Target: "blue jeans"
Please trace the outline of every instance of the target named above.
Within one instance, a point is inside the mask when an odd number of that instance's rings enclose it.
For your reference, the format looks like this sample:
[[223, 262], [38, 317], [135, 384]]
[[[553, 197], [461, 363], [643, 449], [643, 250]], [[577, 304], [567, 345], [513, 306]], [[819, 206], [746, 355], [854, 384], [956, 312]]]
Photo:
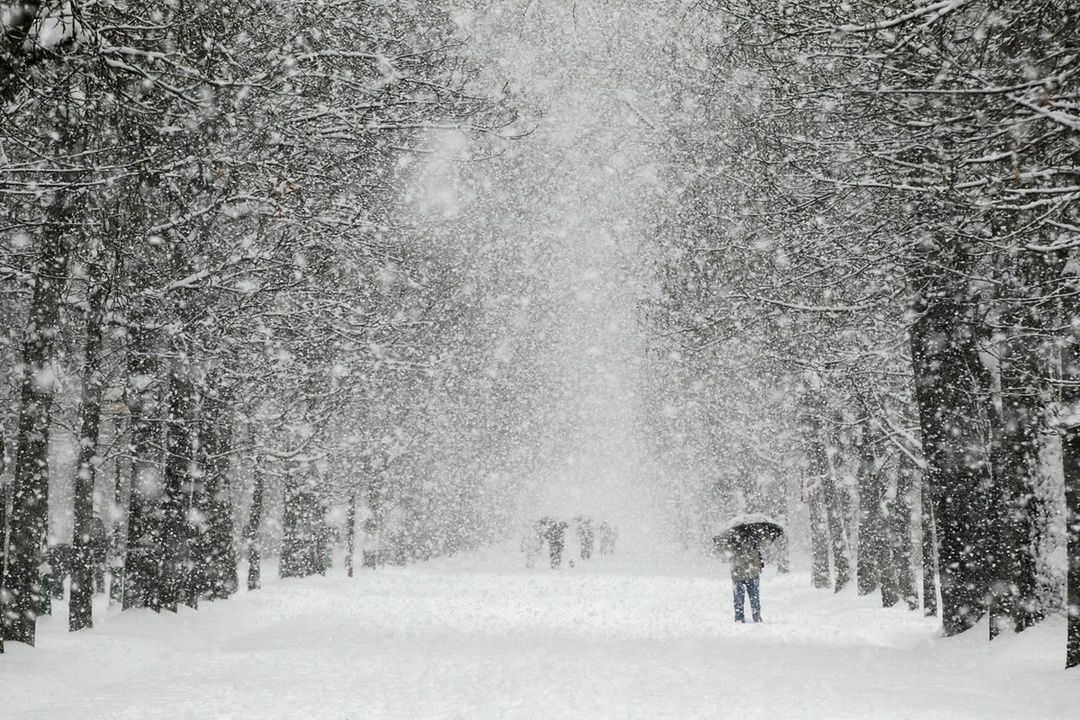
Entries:
[[733, 597], [735, 618], [735, 622], [745, 622], [744, 601], [744, 591], [749, 597], [753, 620], [758, 623], [762, 620], [761, 615], [759, 585], [759, 577], [754, 577], [746, 580], [733, 580]]

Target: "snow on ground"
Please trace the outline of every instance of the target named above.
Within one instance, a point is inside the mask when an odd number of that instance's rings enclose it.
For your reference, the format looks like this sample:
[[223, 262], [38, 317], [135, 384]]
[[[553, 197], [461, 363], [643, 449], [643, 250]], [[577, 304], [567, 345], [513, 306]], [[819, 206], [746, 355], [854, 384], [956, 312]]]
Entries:
[[764, 624], [733, 624], [726, 567], [714, 559], [687, 553], [615, 555], [560, 570], [528, 569], [508, 547], [413, 566], [362, 571], [350, 580], [338, 566], [326, 577], [266, 581], [263, 589], [174, 614], [98, 608], [94, 630], [67, 633], [65, 604], [40, 622], [37, 648], [10, 642], [0, 660], [0, 717], [9, 720], [139, 718], [354, 720], [399, 719], [693, 719], [697, 718], [871, 720], [1076, 720], [1080, 706], [1080, 671], [1063, 671], [1065, 620], [1057, 618], [1027, 632], [986, 643], [984, 627], [959, 638], [940, 638], [936, 622], [899, 608], [881, 609], [874, 598], [812, 589], [806, 573], [778, 574], [768, 567], [762, 581]]

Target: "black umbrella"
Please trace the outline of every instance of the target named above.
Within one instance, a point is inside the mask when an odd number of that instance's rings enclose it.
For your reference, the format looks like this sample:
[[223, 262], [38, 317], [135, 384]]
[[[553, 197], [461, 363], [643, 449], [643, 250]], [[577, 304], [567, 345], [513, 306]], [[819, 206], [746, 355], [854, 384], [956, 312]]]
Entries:
[[781, 524], [769, 516], [758, 513], [737, 516], [728, 521], [720, 532], [713, 539], [717, 548], [731, 548], [741, 546], [758, 546], [767, 541], [773, 541], [783, 535], [784, 530]]

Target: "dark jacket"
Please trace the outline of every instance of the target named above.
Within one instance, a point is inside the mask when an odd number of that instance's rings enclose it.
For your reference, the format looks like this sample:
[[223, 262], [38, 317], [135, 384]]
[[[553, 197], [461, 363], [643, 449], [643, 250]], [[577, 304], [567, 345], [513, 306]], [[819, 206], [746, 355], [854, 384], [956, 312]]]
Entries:
[[755, 547], [740, 547], [726, 551], [730, 567], [732, 581], [742, 581], [751, 579], [759, 576], [763, 563], [760, 551]]

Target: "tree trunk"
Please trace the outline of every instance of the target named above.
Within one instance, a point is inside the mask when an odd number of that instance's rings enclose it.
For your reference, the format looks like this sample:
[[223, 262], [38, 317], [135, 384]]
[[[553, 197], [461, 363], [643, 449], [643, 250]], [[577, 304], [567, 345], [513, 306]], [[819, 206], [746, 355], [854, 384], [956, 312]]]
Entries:
[[830, 575], [828, 529], [825, 517], [825, 509], [820, 488], [816, 488], [809, 494], [812, 567], [812, 582], [814, 587], [821, 589], [831, 587]]
[[1065, 485], [1067, 544], [1068, 565], [1067, 572], [1067, 613], [1066, 668], [1080, 666], [1080, 425], [1072, 425], [1064, 429], [1062, 441], [1062, 455]]
[[925, 480], [925, 475], [919, 487], [919, 492], [922, 510], [921, 517], [921, 544], [923, 599], [924, 615], [929, 616], [936, 616], [938, 612], [938, 602], [937, 569], [938, 565], [936, 524], [934, 520], [934, 511], [929, 484]]
[[325, 573], [323, 509], [316, 494], [307, 483], [307, 478], [301, 477], [296, 470], [290, 470], [285, 482], [284, 513], [282, 528], [282, 545], [279, 571], [281, 577], [303, 577], [318, 573]]
[[229, 470], [232, 453], [233, 418], [231, 397], [225, 389], [212, 384], [203, 401], [203, 411], [200, 424], [202, 440], [200, 444], [203, 469], [203, 497], [202, 509], [204, 530], [196, 557], [206, 565], [206, 584], [201, 595], [210, 599], [227, 598], [238, 589], [237, 560], [233, 542], [233, 511], [230, 496]]
[[159, 418], [159, 368], [156, 350], [156, 332], [137, 319], [128, 326], [127, 368], [128, 382], [126, 403], [130, 414], [131, 487], [129, 501], [126, 553], [124, 565], [123, 609], [147, 607], [160, 611], [160, 561], [157, 538], [159, 531], [158, 513], [161, 496], [161, 424]]
[[991, 549], [988, 488], [990, 481], [983, 431], [979, 428], [986, 412], [979, 399], [979, 390], [990, 383], [984, 381], [971, 321], [965, 315], [966, 306], [943, 293], [931, 301], [911, 328], [910, 337], [917, 403], [937, 534], [943, 627], [946, 635], [955, 635], [972, 627], [986, 612], [990, 585], [989, 553]]
[[901, 453], [898, 464], [896, 497], [892, 503], [889, 518], [893, 564], [899, 596], [906, 602], [910, 610], [916, 610], [919, 606], [919, 599], [914, 574], [912, 533], [914, 494], [916, 485], [916, 469], [913, 461], [907, 453]]
[[832, 556], [835, 573], [835, 592], [840, 592], [851, 581], [851, 570], [848, 555], [848, 545], [847, 536], [839, 494], [832, 471], [822, 479], [822, 488]]
[[105, 379], [101, 371], [101, 353], [106, 298], [109, 290], [105, 280], [105, 270], [97, 261], [90, 264], [89, 284], [87, 296], [86, 336], [85, 340], [82, 395], [80, 405], [80, 443], [74, 483], [74, 524], [69, 613], [69, 631], [92, 627], [92, 605], [95, 575], [94, 568], [97, 552], [93, 527], [93, 497], [99, 445], [102, 396]]
[[254, 484], [252, 501], [249, 513], [249, 519], [244, 531], [244, 537], [247, 543], [249, 564], [247, 583], [248, 591], [258, 589], [261, 584], [261, 566], [260, 531], [264, 500], [264, 489], [265, 481], [261, 457], [257, 455], [254, 459], [253, 480]]
[[857, 471], [858, 493], [858, 549], [856, 570], [857, 578], [857, 591], [859, 595], [868, 595], [879, 588], [881, 575], [886, 569], [879, 562], [884, 544], [881, 504], [883, 500], [879, 475], [876, 468], [876, 454], [873, 447], [871, 434], [868, 420], [863, 423], [859, 440], [859, 466]]
[[[122, 453], [117, 453], [114, 466], [113, 493], [114, 510], [112, 514], [110, 532], [111, 543], [109, 565], [111, 577], [109, 589], [109, 605], [123, 603], [125, 582], [124, 559], [126, 555], [126, 536], [122, 510], [126, 493], [124, 479]], [[117, 414], [114, 418], [114, 441], [118, 447], [123, 437], [121, 417]]]
[[896, 605], [900, 600], [894, 562], [892, 556], [890, 543], [886, 541], [882, 543], [879, 550], [878, 565], [880, 569], [880, 591], [882, 606], [887, 608]]
[[830, 572], [828, 512], [824, 489], [824, 481], [829, 471], [829, 465], [827, 457], [827, 451], [814, 431], [809, 441], [807, 452], [809, 464], [810, 487], [808, 491], [810, 507], [810, 521], [812, 552], [812, 580], [815, 588], [830, 588]]
[[1063, 416], [1074, 420], [1061, 428], [1061, 446], [1064, 483], [1067, 556], [1068, 557], [1066, 603], [1067, 628], [1066, 633], [1066, 668], [1080, 667], [1080, 422], [1075, 421], [1080, 411], [1080, 338], [1074, 336], [1066, 338], [1062, 355], [1063, 377], [1061, 398], [1064, 406]]
[[346, 521], [347, 551], [345, 561], [347, 576], [351, 578], [354, 574], [355, 533], [356, 525], [356, 510], [357, 500], [355, 492], [350, 495]]
[[175, 613], [181, 601], [193, 603], [190, 591], [189, 546], [191, 535], [188, 520], [194, 488], [193, 466], [194, 462], [193, 436], [197, 433], [193, 419], [194, 389], [186, 359], [176, 357], [169, 372], [168, 405], [168, 417], [166, 427], [164, 488], [160, 506], [161, 522], [158, 540], [161, 563], [161, 607]]
[[42, 4], [41, 0], [21, 0], [7, 7], [4, 16], [3, 31], [0, 35], [0, 97], [5, 103], [13, 98], [21, 84], [19, 79], [24, 67], [32, 61], [37, 51], [37, 44], [31, 40], [31, 32], [38, 19], [38, 13]]
[[811, 487], [809, 495], [811, 507], [812, 572], [814, 587], [827, 587], [829, 583], [829, 553], [831, 549], [833, 568], [835, 572], [835, 589], [838, 593], [850, 580], [850, 567], [847, 555], [847, 545], [843, 519], [834, 478], [835, 470], [828, 443], [825, 417], [826, 403], [820, 391], [811, 388], [804, 396], [804, 412], [802, 420], [802, 429]]
[[55, 201], [44, 234], [41, 253], [33, 267], [34, 285], [22, 352], [23, 364], [11, 510], [8, 561], [5, 575], [0, 582], [0, 634], [6, 639], [34, 645], [36, 632], [36, 618], [48, 596], [48, 590], [43, 587], [40, 571], [47, 540], [49, 475], [48, 458], [52, 406], [57, 380], [51, 367], [60, 320], [60, 304], [67, 270], [68, 250], [66, 221], [70, 213], [67, 198], [61, 197]]
[[301, 527], [303, 512], [301, 506], [302, 493], [294, 470], [290, 468], [286, 472], [284, 487], [281, 547], [279, 565], [280, 578], [307, 575], [303, 570], [302, 550], [304, 543]]
[[[1044, 411], [1040, 389], [1032, 380], [1043, 375], [1035, 356], [1036, 348], [1028, 347], [1030, 334], [1020, 327], [1011, 327], [1002, 351], [1000, 364], [1001, 410], [996, 415], [992, 453], [993, 475], [992, 503], [994, 534], [989, 632], [991, 640], [1002, 631], [1019, 632], [1036, 623], [1042, 614], [1038, 606], [1036, 561], [1038, 500], [1035, 492], [1042, 440]], [[1008, 315], [1002, 321], [1013, 326]]]
[[869, 553], [871, 558], [866, 567], [872, 574], [872, 583], [860, 580], [860, 593], [869, 594], [874, 588], [864, 591], [867, 586], [876, 585], [880, 592], [883, 607], [891, 607], [899, 601], [897, 586], [897, 573], [893, 554], [892, 527], [887, 510], [885, 477], [879, 461], [878, 446], [879, 437], [876, 433], [868, 416], [861, 429], [859, 480], [860, 486], [860, 512], [866, 524], [859, 531], [860, 559], [863, 552]]
[[[7, 572], [8, 544], [9, 529], [8, 524], [8, 508], [10, 501], [10, 485], [3, 481], [3, 476], [6, 471], [7, 461], [7, 449], [2, 426], [0, 426], [0, 587]], [[0, 654], [4, 653], [4, 642], [5, 636], [3, 619], [0, 615]]]

